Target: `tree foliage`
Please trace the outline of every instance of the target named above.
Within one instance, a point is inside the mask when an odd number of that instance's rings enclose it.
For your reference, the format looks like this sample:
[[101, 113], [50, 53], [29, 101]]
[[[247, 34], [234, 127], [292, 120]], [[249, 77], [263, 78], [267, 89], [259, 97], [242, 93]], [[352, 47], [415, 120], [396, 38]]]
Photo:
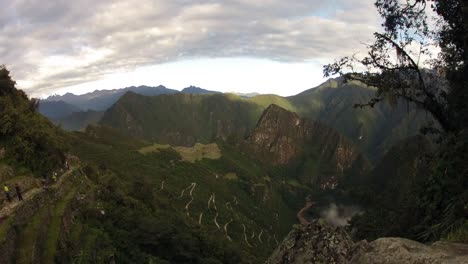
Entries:
[[0, 144], [6, 147], [8, 157], [13, 160], [27, 167], [38, 174], [45, 175], [58, 167], [63, 165], [65, 158], [64, 151], [65, 147], [65, 143], [63, 139], [62, 132], [41, 115], [36, 112], [38, 105], [38, 100], [34, 99], [29, 100], [26, 94], [22, 91], [15, 88], [15, 84], [5, 66], [0, 66]]
[[[355, 219], [354, 224], [363, 236], [377, 237], [382, 235], [403, 236], [417, 238], [423, 241], [437, 240], [455, 234], [468, 234], [465, 229], [468, 216], [468, 186], [467, 147], [468, 107], [466, 103], [468, 98], [468, 50], [468, 4], [461, 0], [376, 0], [375, 5], [383, 20], [383, 32], [374, 33], [375, 41], [368, 45], [368, 52], [363, 58], [356, 55], [342, 58], [324, 67], [324, 74], [328, 76], [336, 74], [342, 75], [346, 81], [355, 80], [377, 88], [376, 96], [369, 101], [356, 104], [356, 107], [372, 107], [386, 99], [394, 104], [401, 102], [415, 105], [431, 114], [437, 123], [421, 131], [438, 133], [440, 140], [435, 151], [424, 161], [426, 165], [415, 174], [420, 174], [417, 181], [408, 188], [398, 188], [393, 192], [382, 193], [380, 201], [390, 201], [387, 205], [377, 202], [368, 208], [367, 213]], [[399, 187], [408, 182], [403, 179], [386, 179], [397, 182]], [[436, 16], [435, 26], [431, 24], [430, 11]], [[441, 50], [436, 57], [430, 57], [434, 49]], [[408, 178], [413, 176], [408, 172]]]
[[[374, 3], [383, 20], [383, 32], [374, 33], [375, 41], [368, 45], [368, 52], [363, 58], [356, 55], [341, 58], [337, 62], [324, 66], [324, 74], [328, 76], [338, 74], [344, 76], [345, 80], [357, 80], [378, 89], [375, 97], [368, 102], [355, 105], [361, 107], [372, 106], [386, 99], [395, 104], [398, 100], [414, 104], [430, 113], [439, 124], [432, 127], [432, 131], [439, 127], [442, 132], [458, 132], [468, 124], [466, 116], [467, 80], [468, 76], [466, 66], [468, 62], [466, 49], [467, 43], [467, 23], [464, 18], [468, 17], [467, 8], [464, 1], [454, 0], [409, 0], [405, 1], [389, 0], [378, 0]], [[431, 19], [427, 16], [430, 9], [437, 15], [437, 26], [430, 27]], [[431, 51], [438, 48], [441, 50], [437, 58], [426, 59], [432, 55]]]

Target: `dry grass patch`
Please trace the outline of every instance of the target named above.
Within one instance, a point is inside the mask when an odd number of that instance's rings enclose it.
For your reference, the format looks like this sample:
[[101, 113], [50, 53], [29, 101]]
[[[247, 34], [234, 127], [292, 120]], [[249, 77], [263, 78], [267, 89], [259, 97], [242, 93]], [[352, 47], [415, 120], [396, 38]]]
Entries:
[[216, 143], [206, 144], [197, 143], [192, 147], [172, 147], [169, 145], [156, 144], [149, 146], [143, 148], [138, 151], [143, 154], [147, 154], [153, 152], [159, 152], [160, 149], [172, 148], [178, 152], [184, 161], [192, 162], [193, 163], [200, 160], [204, 158], [209, 159], [218, 159], [222, 157], [221, 151]]
[[238, 178], [237, 174], [235, 173], [227, 173], [224, 177], [225, 179], [230, 180], [237, 180]]

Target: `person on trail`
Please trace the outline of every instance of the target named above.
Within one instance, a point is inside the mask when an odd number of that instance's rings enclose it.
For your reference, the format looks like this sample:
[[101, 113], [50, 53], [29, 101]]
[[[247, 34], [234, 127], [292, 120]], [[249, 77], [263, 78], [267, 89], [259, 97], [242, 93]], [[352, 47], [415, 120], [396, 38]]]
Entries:
[[54, 172], [52, 178], [53, 182], [56, 182], [57, 180], [57, 174], [58, 173]]
[[19, 187], [18, 183], [16, 183], [15, 186], [16, 193], [19, 201], [22, 201], [23, 199], [20, 186]]
[[68, 171], [70, 168], [68, 161], [65, 161], [65, 166]]
[[13, 200], [11, 200], [10, 191], [7, 185], [5, 183], [4, 185], [4, 191], [6, 195], [6, 197], [9, 203], [10, 202]]

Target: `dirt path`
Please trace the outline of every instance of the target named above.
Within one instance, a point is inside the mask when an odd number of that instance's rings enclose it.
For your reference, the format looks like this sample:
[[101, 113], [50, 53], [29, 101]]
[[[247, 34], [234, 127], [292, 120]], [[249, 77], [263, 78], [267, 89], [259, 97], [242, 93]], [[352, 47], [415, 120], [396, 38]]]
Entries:
[[211, 204], [216, 211], [217, 211], [216, 203], [215, 198], [215, 194], [213, 193], [210, 197], [208, 201], [208, 210], [209, 210], [211, 206]]
[[190, 188], [191, 190], [189, 194], [191, 197], [192, 195], [192, 193], [195, 187], [196, 187], [196, 183], [192, 182], [189, 186], [181, 191], [179, 198], [183, 198], [185, 193], [185, 191], [189, 190]]
[[[28, 202], [30, 200], [38, 194], [43, 192], [45, 191], [43, 187], [38, 187], [28, 190], [27, 192], [23, 193], [23, 201], [18, 201], [17, 199], [13, 199], [12, 203], [5, 202], [2, 207], [0, 211], [0, 224], [10, 215], [13, 213], [20, 204]], [[74, 171], [74, 168], [73, 168], [61, 175], [56, 183], [49, 185], [49, 188], [56, 186], [61, 185], [65, 178], [69, 175]]]
[[307, 225], [311, 223], [305, 218], [305, 214], [314, 204], [314, 203], [309, 195], [308, 197], [307, 195], [306, 199], [306, 203], [304, 207], [297, 213], [297, 217], [302, 225]]
[[247, 245], [252, 248], [253, 247], [249, 242], [247, 237], [247, 233], [245, 224], [242, 224], [243, 227], [244, 239]]
[[198, 220], [199, 225], [202, 225], [203, 212], [201, 212], [199, 216], [199, 222]]
[[228, 233], [228, 225], [233, 222], [233, 220], [231, 217], [230, 221], [229, 221], [224, 225], [224, 229], [225, 235], [228, 240], [232, 242], [232, 240]]
[[217, 212], [214, 218], [214, 222], [216, 226], [218, 229], [219, 231], [221, 229], [219, 223], [217, 222], [217, 218], [219, 214]]
[[261, 229], [261, 231], [259, 235], [258, 236], [258, 240], [262, 243], [263, 243], [262, 238], [263, 233], [263, 229]]
[[164, 189], [165, 180], [164, 179], [161, 183], [160, 191]]

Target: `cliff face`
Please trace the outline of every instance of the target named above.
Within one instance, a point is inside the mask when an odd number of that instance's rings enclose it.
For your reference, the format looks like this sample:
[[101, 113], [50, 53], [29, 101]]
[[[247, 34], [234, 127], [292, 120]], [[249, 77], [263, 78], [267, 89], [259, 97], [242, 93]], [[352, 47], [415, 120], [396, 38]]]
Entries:
[[271, 105], [264, 112], [254, 130], [247, 140], [246, 146], [253, 155], [263, 163], [273, 166], [281, 166], [290, 167], [299, 172], [299, 177], [304, 184], [320, 184], [321, 189], [331, 188], [335, 187], [340, 177], [344, 175], [345, 171], [351, 168], [358, 159], [362, 160], [362, 156], [354, 145], [342, 135], [333, 129], [326, 126], [318, 122], [314, 122], [300, 117], [296, 114], [288, 111], [276, 105]]
[[411, 264], [418, 263], [447, 264], [457, 264], [468, 263], [468, 245], [455, 243], [441, 242], [437, 242], [431, 245], [426, 245], [406, 239], [400, 238], [381, 238], [371, 242], [363, 241], [354, 243], [346, 232], [344, 228], [331, 226], [322, 220], [313, 220], [310, 225], [304, 226], [297, 226], [283, 241], [277, 248], [267, 261], [266, 264], [282, 264], [286, 263], [291, 264], [316, 263], [355, 264]]
[[266, 162], [270, 162], [274, 165], [287, 165], [293, 160], [299, 157], [302, 153], [302, 145], [304, 142], [308, 132], [311, 131], [310, 123], [306, 122], [297, 115], [282, 108], [276, 105], [271, 105], [265, 110], [258, 123], [248, 140], [253, 152], [262, 160]]

